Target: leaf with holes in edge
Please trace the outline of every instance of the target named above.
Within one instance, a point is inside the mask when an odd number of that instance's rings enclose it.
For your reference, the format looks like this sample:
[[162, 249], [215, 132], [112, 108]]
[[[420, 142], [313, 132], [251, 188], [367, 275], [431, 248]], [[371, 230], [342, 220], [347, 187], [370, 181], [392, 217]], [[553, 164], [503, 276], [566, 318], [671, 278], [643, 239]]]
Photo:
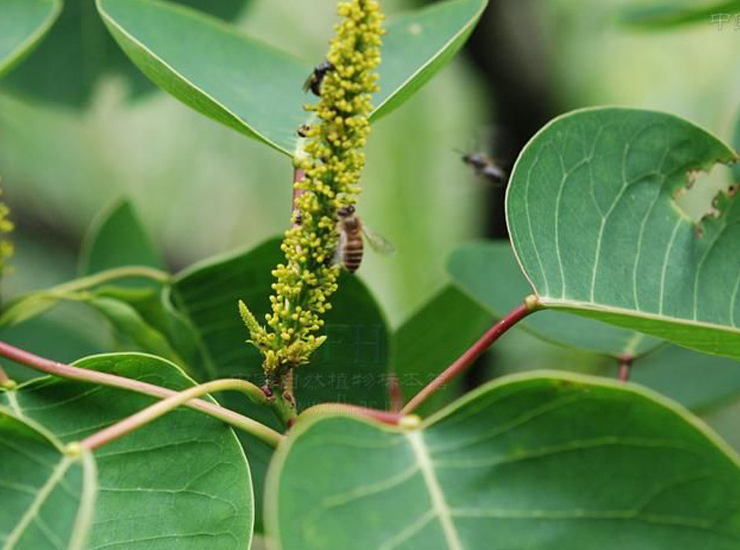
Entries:
[[277, 452], [268, 477], [267, 526], [276, 550], [378, 550], [492, 550], [568, 548], [610, 550], [645, 548], [652, 550], [736, 550], [740, 544], [740, 464], [736, 456], [719, 438], [686, 411], [659, 396], [631, 385], [589, 377], [544, 372], [506, 377], [483, 386], [426, 421], [419, 430], [404, 431], [356, 417], [318, 414], [299, 420]]
[[[297, 148], [296, 128], [310, 118], [302, 106], [317, 99], [303, 94], [302, 85], [311, 70], [311, 65], [240, 33], [237, 29], [198, 12], [156, 0], [97, 0], [98, 9], [108, 28], [123, 50], [145, 74], [159, 86], [197, 111], [289, 155]], [[388, 19], [382, 52], [383, 60], [379, 68], [381, 90], [372, 99], [376, 108], [371, 118], [376, 120], [399, 106], [451, 60], [471, 33], [487, 4], [487, 0], [446, 0], [420, 10]]]
[[[501, 318], [516, 307], [522, 304], [524, 298], [533, 291], [523, 275], [508, 241], [484, 241], [464, 244], [453, 251], [448, 263], [448, 272], [457, 285], [496, 317]], [[526, 318], [517, 325], [545, 341], [564, 346], [577, 348], [615, 357], [625, 355], [640, 357], [664, 343], [636, 332], [559, 311], [546, 310]]]
[[736, 161], [736, 153], [710, 133], [678, 117], [660, 112], [620, 108], [599, 108], [576, 111], [553, 120], [532, 139], [519, 156], [508, 187], [506, 201], [507, 221], [513, 245], [524, 272], [544, 307], [565, 310], [656, 336], [702, 352], [740, 358], [740, 204], [729, 190], [715, 198], [716, 212], [696, 223], [676, 204], [675, 198], [699, 170], [707, 170], [715, 164]]
[[95, 461], [90, 453], [82, 450], [78, 457], [65, 454], [62, 443], [35, 423], [17, 414], [18, 409], [12, 402], [9, 408], [0, 407], [0, 502], [2, 506], [0, 516], [0, 547], [9, 550], [41, 550], [52, 548], [59, 550], [84, 550], [93, 519], [97, 488]]
[[60, 0], [0, 0], [0, 77], [10, 70], [28, 54], [41, 40], [49, 30], [60, 13], [62, 5]]
[[[230, 427], [200, 412], [183, 407], [95, 451], [100, 486], [88, 548], [120, 547], [129, 550], [180, 550], [232, 550], [250, 548], [253, 520], [253, 498], [249, 466], [243, 450]], [[13, 391], [0, 391], [0, 405], [12, 408], [40, 425], [66, 443], [79, 440], [154, 403], [158, 399], [115, 388], [105, 387], [52, 377], [46, 377], [23, 384]], [[74, 364], [82, 368], [111, 373], [180, 391], [194, 385], [175, 364], [153, 356], [130, 353], [99, 355], [83, 359]], [[42, 550], [37, 546], [27, 550]]]

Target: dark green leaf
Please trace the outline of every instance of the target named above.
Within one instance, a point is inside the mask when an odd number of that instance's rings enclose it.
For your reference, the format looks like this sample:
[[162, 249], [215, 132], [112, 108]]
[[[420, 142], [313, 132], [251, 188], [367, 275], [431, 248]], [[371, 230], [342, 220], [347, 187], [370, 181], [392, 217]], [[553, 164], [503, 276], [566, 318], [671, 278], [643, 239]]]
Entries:
[[5, 550], [84, 550], [92, 522], [97, 488], [95, 464], [91, 455], [85, 451], [79, 456], [67, 456], [60, 441], [21, 416], [12, 416], [20, 411], [12, 402], [10, 409], [0, 408], [0, 501], [2, 505], [0, 516], [0, 545]]
[[126, 200], [120, 200], [107, 209], [100, 213], [85, 237], [81, 253], [79, 275], [85, 276], [109, 269], [129, 265], [163, 268], [163, 263], [160, 255], [139, 218], [132, 204]]
[[[405, 400], [410, 399], [462, 354], [493, 325], [493, 316], [453, 286], [447, 286], [398, 328], [393, 339], [393, 369]], [[425, 413], [436, 410], [447, 404], [463, 393], [462, 382], [458, 377], [426, 402], [420, 412]]]
[[[127, 550], [178, 549], [231, 550], [249, 547], [252, 529], [253, 502], [249, 468], [241, 447], [231, 429], [219, 421], [189, 409], [180, 409], [96, 451], [101, 489], [97, 503], [89, 548], [120, 547]], [[151, 404], [152, 398], [120, 390], [53, 378], [44, 378], [27, 383], [15, 391], [0, 394], [0, 404], [12, 405], [15, 410], [43, 426], [65, 442], [77, 441]], [[111, 373], [177, 390], [186, 389], [194, 384], [174, 365], [156, 357], [138, 354], [112, 354], [91, 357], [78, 362], [76, 366]]]
[[[110, 31], [126, 53], [143, 72], [159, 86], [201, 113], [290, 155], [296, 148], [296, 128], [309, 117], [301, 108], [312, 99], [301, 92], [302, 83], [311, 71], [311, 66], [290, 55], [240, 34], [236, 29], [196, 12], [154, 0], [98, 0], [99, 10]], [[395, 109], [448, 63], [468, 37], [486, 6], [487, 0], [447, 0], [427, 9], [389, 19], [383, 50], [383, 62], [380, 67], [381, 91], [372, 99], [377, 108], [372, 117], [376, 119]]]
[[60, 0], [0, 0], [0, 77], [15, 66], [26, 55], [35, 47], [49, 30], [59, 14], [62, 5]]
[[315, 416], [293, 426], [288, 441], [279, 448], [268, 481], [268, 532], [281, 550], [389, 549], [408, 550], [514, 549], [543, 550], [562, 548], [618, 550], [643, 548], [653, 550], [735, 550], [740, 542], [740, 465], [734, 453], [686, 411], [656, 396], [630, 386], [577, 375], [539, 374], [503, 378], [482, 388], [430, 419], [419, 430], [403, 431], [347, 416]]
[[[106, 74], [116, 74], [124, 77], [132, 95], [139, 95], [155, 88], [150, 83], [131, 63], [119, 49], [106, 31], [96, 11], [92, 0], [66, 0], [61, 16], [38, 51], [2, 84], [20, 94], [50, 102], [80, 107], [88, 103], [101, 77]], [[216, 16], [228, 19], [236, 18], [246, 0], [176, 0], [180, 5], [196, 7]], [[38, 0], [21, 0], [21, 3], [42, 3]]]
[[[501, 318], [523, 302], [525, 296], [531, 294], [532, 290], [522, 273], [509, 243], [505, 241], [488, 241], [463, 245], [453, 252], [447, 267], [452, 278], [461, 289], [488, 309], [493, 316]], [[554, 311], [542, 311], [525, 319], [518, 325], [543, 339], [557, 344], [591, 351], [611, 356], [630, 355], [638, 356], [648, 352], [660, 345], [660, 341], [635, 332], [571, 314]]]
[[517, 161], [507, 192], [507, 218], [515, 251], [526, 274], [544, 307], [563, 309], [670, 340], [677, 344], [714, 354], [740, 358], [740, 224], [740, 206], [733, 193], [721, 193], [715, 200], [717, 212], [696, 223], [675, 200], [698, 170], [707, 170], [718, 162], [734, 162], [736, 154], [710, 133], [678, 117], [658, 112], [616, 108], [598, 108], [569, 113], [551, 122], [530, 141]]

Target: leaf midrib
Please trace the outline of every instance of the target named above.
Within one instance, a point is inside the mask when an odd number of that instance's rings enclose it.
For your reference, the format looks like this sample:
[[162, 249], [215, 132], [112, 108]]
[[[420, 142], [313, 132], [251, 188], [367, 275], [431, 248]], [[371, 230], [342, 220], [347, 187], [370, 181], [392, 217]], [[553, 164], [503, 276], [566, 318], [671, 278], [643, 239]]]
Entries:
[[452, 512], [446, 500], [435, 471], [433, 462], [424, 442], [422, 432], [419, 430], [406, 433], [405, 435], [415, 456], [431, 499], [434, 513], [439, 520], [448, 546], [450, 550], [464, 550], [456, 527], [452, 518]]

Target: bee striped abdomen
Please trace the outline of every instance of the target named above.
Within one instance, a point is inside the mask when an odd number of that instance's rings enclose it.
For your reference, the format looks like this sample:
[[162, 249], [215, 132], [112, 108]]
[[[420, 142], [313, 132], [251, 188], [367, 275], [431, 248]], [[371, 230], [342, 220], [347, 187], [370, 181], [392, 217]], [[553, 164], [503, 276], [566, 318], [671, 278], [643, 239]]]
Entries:
[[361, 233], [359, 230], [347, 234], [347, 240], [343, 250], [342, 258], [342, 262], [345, 268], [348, 272], [353, 273], [359, 268], [363, 257], [363, 252], [364, 248]]

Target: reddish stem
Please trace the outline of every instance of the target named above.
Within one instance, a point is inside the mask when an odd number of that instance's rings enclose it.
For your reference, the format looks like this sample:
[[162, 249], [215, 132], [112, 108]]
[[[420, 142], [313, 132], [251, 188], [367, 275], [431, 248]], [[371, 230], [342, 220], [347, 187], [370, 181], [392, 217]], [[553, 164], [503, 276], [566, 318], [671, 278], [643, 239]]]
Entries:
[[[112, 387], [115, 387], [154, 397], [165, 398], [178, 395], [178, 392], [158, 386], [135, 380], [106, 373], [76, 367], [47, 359], [0, 341], [0, 355], [39, 371], [65, 378]], [[215, 404], [198, 399], [187, 401], [186, 406], [203, 412], [230, 424], [239, 427], [246, 424], [250, 424], [254, 421], [235, 412]]]
[[618, 380], [624, 382], [628, 382], [630, 377], [632, 365], [635, 357], [625, 355], [619, 357], [619, 361]]
[[523, 304], [512, 311], [489, 330], [458, 359], [411, 399], [400, 412], [406, 415], [411, 413], [427, 399], [451, 380], [466, 371], [480, 355], [484, 353], [489, 347], [513, 326], [539, 307], [535, 297], [528, 297]]
[[390, 410], [395, 413], [399, 413], [403, 407], [404, 399], [403, 392], [398, 377], [394, 374], [389, 377], [388, 387], [390, 403]]
[[344, 413], [367, 417], [383, 423], [395, 426], [400, 424], [406, 415], [399, 413], [374, 409], [355, 405], [340, 403], [324, 403], [310, 408], [305, 411], [299, 416], [299, 420], [306, 416], [310, 416], [323, 413], [336, 414]]

